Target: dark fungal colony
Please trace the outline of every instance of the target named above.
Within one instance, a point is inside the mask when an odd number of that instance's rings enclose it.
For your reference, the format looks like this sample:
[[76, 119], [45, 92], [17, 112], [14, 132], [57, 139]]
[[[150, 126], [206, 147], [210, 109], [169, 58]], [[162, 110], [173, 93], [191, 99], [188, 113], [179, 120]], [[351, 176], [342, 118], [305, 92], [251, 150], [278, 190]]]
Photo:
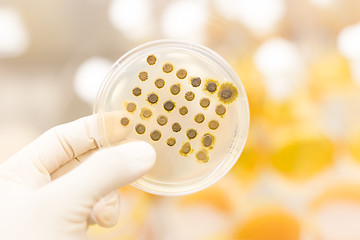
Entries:
[[236, 87], [231, 83], [224, 83], [220, 85], [218, 93], [218, 97], [221, 102], [228, 104], [232, 102], [236, 99], [238, 95], [238, 91]]
[[194, 77], [196, 78], [192, 78], [191, 81], [191, 85], [194, 87], [199, 87], [201, 84], [201, 79], [198, 77]]
[[173, 95], [175, 95], [179, 94], [180, 90], [180, 84], [173, 84], [172, 86], [171, 84], [170, 91]]
[[218, 84], [217, 81], [209, 79], [209, 80], [206, 81], [205, 87], [205, 91], [210, 92], [208, 93], [213, 93], [217, 91]]
[[168, 100], [164, 102], [163, 106], [165, 110], [169, 112], [173, 110], [175, 106], [174, 102], [172, 100]]
[[135, 111], [137, 107], [135, 103], [131, 102], [126, 105], [126, 110], [131, 113]]
[[126, 117], [122, 117], [124, 118], [121, 118], [120, 122], [123, 126], [127, 126], [129, 123], [130, 122], [128, 118]]
[[200, 106], [204, 108], [206, 108], [210, 105], [210, 101], [209, 98], [202, 98], [199, 103], [200, 103]]
[[179, 79], [184, 79], [187, 75], [187, 71], [185, 69], [182, 69], [178, 70], [176, 74]]
[[147, 58], [147, 63], [150, 65], [154, 65], [156, 63], [157, 59], [154, 55], [149, 55]]
[[160, 79], [156, 79], [154, 83], [156, 87], [160, 89], [160, 88], [164, 87], [165, 83], [165, 81], [163, 79], [159, 78]]
[[214, 141], [214, 137], [208, 133], [206, 135], [205, 133], [203, 137], [202, 138], [202, 143], [204, 147], [210, 147], [212, 146]]
[[220, 104], [221, 105], [217, 105], [215, 109], [216, 114], [221, 116], [225, 114], [226, 113], [226, 109], [225, 106]]
[[201, 163], [207, 163], [209, 160], [208, 152], [205, 150], [201, 150], [197, 152], [196, 155], [195, 154], [197, 160]]
[[164, 64], [162, 70], [163, 68], [163, 72], [168, 73], [172, 72], [173, 68], [173, 65], [169, 63], [165, 63], [167, 64]]
[[219, 126], [219, 122], [216, 120], [211, 120], [208, 125], [211, 130], [216, 130]]
[[141, 81], [146, 81], [148, 78], [148, 73], [145, 71], [141, 71], [143, 72], [140, 72], [138, 76]]
[[191, 149], [191, 144], [188, 142], [184, 142], [186, 143], [183, 143], [180, 149], [180, 151], [179, 151], [181, 155], [186, 156], [191, 152], [192, 148]]
[[192, 101], [195, 97], [195, 93], [191, 91], [189, 91], [185, 93], [185, 99], [188, 101]]
[[192, 129], [188, 129], [186, 132], [186, 134], [189, 140], [194, 139], [197, 135], [197, 131], [195, 129], [191, 128]]
[[172, 126], [172, 130], [175, 132], [177, 132], [181, 131], [182, 128], [180, 124], [176, 122], [176, 124], [175, 122]]
[[150, 138], [154, 141], [156, 141], [160, 140], [161, 136], [161, 132], [159, 130], [155, 130], [150, 133]]
[[157, 103], [159, 98], [157, 94], [153, 93], [150, 93], [147, 98], [148, 102], [152, 104], [153, 104]]
[[142, 108], [141, 110], [140, 117], [143, 119], [147, 119], [151, 117], [152, 115], [152, 111], [150, 109], [146, 108]]
[[176, 139], [173, 137], [171, 137], [166, 140], [166, 144], [169, 146], [174, 146], [176, 143]]
[[145, 133], [146, 129], [146, 127], [142, 124], [138, 124], [135, 126], [135, 130], [139, 135], [140, 133], [140, 135]]
[[186, 115], [188, 112], [188, 108], [185, 106], [183, 106], [179, 108], [179, 113], [182, 115]]
[[159, 115], [157, 119], [157, 123], [161, 126], [163, 126], [168, 122], [168, 118], [164, 115]]
[[137, 87], [133, 88], [132, 92], [134, 96], [140, 96], [142, 92], [141, 88]]
[[195, 122], [200, 123], [202, 123], [205, 119], [205, 118], [204, 114], [200, 113], [196, 114], [194, 118]]

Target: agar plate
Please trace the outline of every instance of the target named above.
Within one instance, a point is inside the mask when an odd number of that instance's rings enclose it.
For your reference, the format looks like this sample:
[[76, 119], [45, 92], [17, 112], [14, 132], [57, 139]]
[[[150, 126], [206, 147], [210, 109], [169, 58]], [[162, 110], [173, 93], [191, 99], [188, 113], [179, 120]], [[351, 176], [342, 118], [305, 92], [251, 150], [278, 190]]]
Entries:
[[156, 149], [157, 157], [155, 165], [144, 177], [135, 181], [132, 185], [147, 192], [160, 195], [182, 195], [192, 193], [208, 187], [226, 174], [237, 161], [244, 147], [249, 129], [249, 109], [247, 97], [243, 85], [234, 71], [226, 61], [213, 51], [203, 46], [187, 42], [170, 40], [160, 40], [142, 45], [132, 50], [119, 59], [110, 70], [99, 91], [94, 110], [98, 117], [98, 123], [101, 141], [103, 146], [110, 146], [116, 142], [129, 139], [140, 140], [150, 143]]

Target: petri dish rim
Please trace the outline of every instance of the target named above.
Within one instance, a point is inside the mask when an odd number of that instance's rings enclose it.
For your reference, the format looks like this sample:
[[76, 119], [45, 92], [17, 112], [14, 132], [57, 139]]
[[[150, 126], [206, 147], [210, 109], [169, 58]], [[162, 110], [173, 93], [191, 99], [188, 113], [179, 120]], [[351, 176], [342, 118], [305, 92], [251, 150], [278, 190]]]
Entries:
[[220, 55], [208, 48], [199, 44], [185, 41], [163, 39], [143, 44], [127, 52], [114, 63], [101, 85], [98, 92], [96, 101], [94, 105], [94, 113], [97, 114], [99, 136], [98, 140], [103, 147], [111, 146], [107, 139], [103, 117], [103, 111], [106, 98], [114, 83], [114, 75], [120, 67], [126, 66], [127, 62], [138, 55], [142, 55], [144, 51], [147, 52], [153, 49], [153, 52], [159, 51], [159, 48], [169, 48], [176, 50], [187, 51], [205, 58], [210, 62], [219, 66], [232, 82], [235, 83], [239, 90], [239, 100], [243, 101], [243, 106], [245, 106], [244, 112], [246, 116], [243, 116], [243, 132], [239, 134], [241, 139], [236, 140], [240, 143], [235, 144], [237, 148], [235, 153], [226, 156], [222, 162], [215, 168], [206, 175], [186, 181], [178, 182], [175, 187], [173, 183], [166, 183], [153, 180], [143, 177], [132, 183], [133, 186], [146, 192], [158, 195], [169, 196], [183, 195], [196, 192], [208, 187], [216, 182], [229, 172], [240, 156], [244, 148], [248, 134], [250, 122], [250, 111], [247, 96], [243, 84], [233, 69]]

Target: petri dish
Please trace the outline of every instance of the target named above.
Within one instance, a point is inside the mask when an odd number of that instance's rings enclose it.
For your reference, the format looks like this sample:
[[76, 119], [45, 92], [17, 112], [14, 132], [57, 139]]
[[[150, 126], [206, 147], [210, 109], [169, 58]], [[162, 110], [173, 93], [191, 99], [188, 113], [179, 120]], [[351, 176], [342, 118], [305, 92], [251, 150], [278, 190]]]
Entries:
[[132, 183], [133, 186], [150, 193], [160, 195], [182, 195], [192, 193], [208, 187], [224, 176], [237, 161], [244, 147], [249, 129], [249, 108], [246, 93], [240, 79], [226, 61], [212, 50], [200, 45], [183, 41], [167, 40], [158, 40], [140, 46], [123, 55], [112, 67], [100, 87], [94, 109], [98, 117], [98, 123], [100, 135], [100, 141], [104, 147], [110, 146], [121, 140], [141, 140], [149, 143], [156, 149], [157, 157], [155, 165], [145, 176]]

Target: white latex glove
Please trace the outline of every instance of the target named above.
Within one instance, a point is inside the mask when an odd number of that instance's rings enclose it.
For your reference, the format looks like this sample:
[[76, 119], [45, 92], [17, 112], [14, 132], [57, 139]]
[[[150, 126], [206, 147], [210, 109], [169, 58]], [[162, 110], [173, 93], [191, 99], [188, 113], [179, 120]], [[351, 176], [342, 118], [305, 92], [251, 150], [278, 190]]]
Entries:
[[[148, 144], [144, 142], [128, 142], [114, 147], [97, 150], [98, 144], [95, 140], [97, 129], [95, 116], [89, 116], [70, 123], [58, 126], [46, 132], [21, 151], [0, 165], [0, 240], [14, 239], [49, 240], [59, 239], [63, 240], [86, 239], [86, 231], [89, 223], [97, 223], [103, 226], [112, 226], [117, 222], [119, 211], [119, 199], [116, 189], [130, 183], [144, 175], [154, 164], [156, 156], [154, 149]], [[52, 174], [58, 176], [74, 167], [74, 169], [52, 181]], [[87, 160], [80, 164], [79, 159], [83, 158], [87, 155]]]

